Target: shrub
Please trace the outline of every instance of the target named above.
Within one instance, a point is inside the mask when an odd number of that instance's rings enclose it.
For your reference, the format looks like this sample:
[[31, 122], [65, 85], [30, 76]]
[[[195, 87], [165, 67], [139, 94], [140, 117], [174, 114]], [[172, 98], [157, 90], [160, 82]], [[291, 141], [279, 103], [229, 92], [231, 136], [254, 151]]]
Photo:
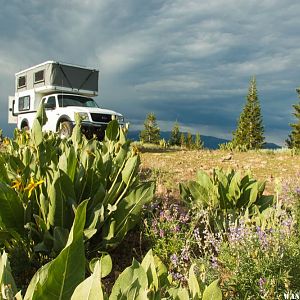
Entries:
[[235, 144], [231, 141], [225, 143], [219, 144], [219, 149], [225, 151], [231, 151], [246, 152], [250, 149], [247, 149], [247, 146], [243, 145], [237, 145]]
[[213, 222], [216, 230], [226, 228], [226, 222], [229, 214], [236, 218], [237, 218], [242, 214], [247, 213], [251, 216], [259, 212], [261, 212], [273, 203], [273, 196], [267, 196], [263, 195], [265, 186], [265, 182], [259, 182], [247, 175], [242, 177], [240, 173], [233, 170], [225, 172], [221, 169], [214, 169], [212, 177], [200, 170], [197, 175], [197, 181], [190, 181], [186, 183], [180, 183], [180, 193], [183, 200], [193, 209], [205, 209], [209, 212], [211, 221]]

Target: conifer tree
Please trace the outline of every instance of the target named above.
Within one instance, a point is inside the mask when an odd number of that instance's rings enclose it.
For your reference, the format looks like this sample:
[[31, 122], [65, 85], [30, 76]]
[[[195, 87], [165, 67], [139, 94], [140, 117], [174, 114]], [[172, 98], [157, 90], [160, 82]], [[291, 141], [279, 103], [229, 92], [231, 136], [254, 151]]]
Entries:
[[146, 118], [144, 122], [144, 131], [143, 129], [140, 133], [140, 140], [144, 142], [156, 144], [158, 144], [160, 140], [160, 129], [157, 124], [156, 119], [156, 117], [154, 113], [149, 113]]
[[193, 148], [194, 140], [193, 142], [193, 137], [190, 131], [188, 131], [186, 139], [186, 147], [189, 149]]
[[[293, 105], [293, 107], [295, 111], [293, 114], [296, 118], [297, 119], [296, 123], [290, 125], [292, 128], [291, 135], [290, 133], [288, 140], [287, 138], [286, 142], [289, 148], [293, 148], [300, 149], [300, 102], [297, 104]], [[300, 89], [297, 89], [297, 92], [299, 95], [300, 98]]]
[[204, 148], [204, 145], [201, 139], [200, 133], [198, 132], [197, 132], [195, 137], [195, 141], [194, 145], [195, 149], [199, 150]]
[[257, 94], [256, 81], [255, 77], [253, 77], [250, 82], [246, 103], [238, 121], [238, 125], [236, 130], [233, 134], [233, 143], [234, 147], [242, 147], [248, 150], [253, 149], [258, 149], [262, 148], [265, 139], [263, 134], [264, 132], [264, 128], [262, 123], [262, 119], [260, 105]]
[[180, 140], [180, 131], [178, 122], [176, 121], [171, 132], [170, 141], [169, 139], [169, 144], [172, 146], [176, 145], [179, 146], [181, 145]]
[[186, 141], [185, 134], [182, 132], [180, 136], [180, 144], [182, 148], [186, 147]]

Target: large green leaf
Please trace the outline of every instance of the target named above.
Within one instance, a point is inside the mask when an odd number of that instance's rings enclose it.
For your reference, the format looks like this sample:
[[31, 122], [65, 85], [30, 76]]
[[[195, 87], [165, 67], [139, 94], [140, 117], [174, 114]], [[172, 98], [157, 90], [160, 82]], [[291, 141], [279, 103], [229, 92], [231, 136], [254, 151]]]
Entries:
[[41, 126], [45, 125], [48, 120], [46, 114], [44, 107], [44, 106], [42, 103], [38, 108], [36, 115], [36, 120], [38, 120], [38, 122], [39, 122]]
[[187, 185], [190, 193], [192, 197], [193, 201], [192, 205], [196, 204], [197, 205], [205, 207], [209, 206], [210, 197], [209, 196], [209, 189], [198, 182], [193, 181], [189, 181]]
[[68, 239], [69, 231], [68, 229], [60, 227], [55, 227], [53, 231], [53, 239], [54, 237], [53, 250], [57, 253], [59, 253], [65, 246]]
[[106, 130], [105, 134], [107, 139], [111, 141], [115, 141], [117, 139], [119, 131], [119, 125], [117, 121], [115, 120], [114, 120], [110, 122], [107, 127]]
[[171, 278], [172, 277], [168, 276], [168, 271], [167, 267], [163, 264], [162, 260], [157, 256], [154, 256], [154, 258], [157, 274], [159, 282], [159, 285], [162, 287], [166, 286], [164, 285], [169, 285], [171, 282]]
[[1, 154], [0, 159], [0, 182], [9, 184], [10, 182], [9, 178], [8, 177], [7, 170], [5, 166], [5, 160]]
[[22, 232], [24, 228], [24, 209], [22, 204], [17, 194], [12, 188], [5, 184], [0, 182], [0, 216], [4, 224], [7, 229], [14, 229], [18, 232]]
[[67, 151], [62, 154], [59, 159], [59, 163], [58, 167], [62, 170], [68, 175], [72, 182], [74, 182], [75, 175], [77, 163], [77, 159], [75, 151], [73, 147], [69, 147]]
[[191, 199], [190, 198], [190, 193], [188, 187], [186, 183], [179, 183], [179, 189], [182, 200], [186, 202], [188, 204], [190, 204]]
[[47, 221], [52, 226], [58, 226], [66, 228], [70, 228], [72, 220], [72, 205], [76, 203], [75, 198], [76, 198], [73, 186], [73, 184], [68, 176], [62, 171], [58, 170], [55, 175], [53, 182], [49, 190], [49, 211]]
[[135, 174], [136, 174], [139, 161], [139, 157], [138, 156], [134, 156], [134, 157], [129, 158], [126, 163], [123, 171], [122, 172], [122, 179], [126, 184], [127, 185], [129, 184]]
[[230, 201], [232, 205], [234, 208], [237, 202], [240, 197], [241, 193], [240, 188], [240, 181], [241, 183], [240, 173], [238, 172], [236, 173], [235, 173], [230, 182], [228, 192], [228, 198]]
[[197, 182], [207, 189], [208, 189], [208, 190], [213, 188], [213, 183], [211, 179], [207, 173], [201, 170], [200, 169], [197, 173]]
[[[141, 265], [134, 259], [132, 265], [124, 270], [117, 279], [113, 287], [110, 295], [109, 300], [131, 299], [142, 299], [141, 295], [144, 295], [146, 290], [147, 290], [148, 284], [147, 274]], [[148, 298], [143, 298], [146, 299]], [[134, 298], [133, 297], [134, 294]]]
[[[17, 288], [15, 282], [11, 273], [11, 270], [9, 262], [7, 256], [7, 255], [5, 252], [1, 255], [0, 260], [0, 284], [2, 292], [2, 293], [6, 291], [4, 290], [7, 290], [7, 293], [12, 293], [13, 295], [11, 296], [14, 296], [17, 292]], [[1, 295], [0, 293], [0, 298], [2, 299]]]
[[259, 211], [261, 212], [268, 208], [268, 207], [272, 206], [272, 205], [274, 201], [274, 196], [272, 195], [262, 195], [256, 202], [255, 204], [259, 206]]
[[149, 250], [147, 254], [145, 256], [141, 264], [141, 265], [144, 269], [146, 272], [149, 284], [149, 288], [152, 289], [154, 289], [154, 291], [157, 291], [159, 287], [159, 283], [158, 276], [156, 269], [154, 256], [153, 255], [152, 250]]
[[77, 150], [79, 149], [83, 139], [81, 129], [81, 118], [79, 114], [77, 113], [75, 113], [75, 122], [76, 124], [73, 129], [71, 138], [74, 146], [75, 148], [75, 150]]
[[74, 222], [70, 232], [66, 246], [56, 258], [37, 271], [30, 283], [25, 296], [25, 300], [33, 299], [58, 300], [70, 299], [70, 298], [78, 284], [84, 280], [85, 272], [85, 260], [83, 236], [83, 231], [85, 223], [86, 209], [87, 201], [83, 201], [78, 207], [75, 216]]
[[222, 300], [222, 293], [220, 288], [218, 285], [219, 280], [216, 280], [212, 282], [204, 291], [202, 300]]
[[100, 261], [98, 261], [95, 266], [94, 270], [91, 276], [86, 279], [81, 283], [77, 286], [71, 298], [71, 300], [102, 300], [105, 298], [104, 297], [101, 284], [101, 266]]
[[[256, 182], [251, 185], [251, 188], [249, 200], [248, 205], [249, 208], [251, 204], [255, 203], [255, 202], [257, 199], [259, 191], [259, 184], [260, 183]], [[250, 187], [250, 186], [248, 187], [249, 189]]]
[[194, 271], [195, 265], [196, 264], [192, 264], [192, 266], [190, 267], [189, 274], [188, 283], [189, 289], [193, 300], [194, 299], [200, 299], [201, 294], [200, 289], [200, 287]]
[[167, 299], [182, 300], [190, 300], [189, 294], [187, 289], [185, 288], [180, 287], [174, 288], [175, 287], [168, 289], [168, 294], [172, 297]]
[[106, 252], [102, 252], [101, 255], [101, 257], [96, 257], [91, 260], [89, 264], [89, 270], [90, 268], [91, 272], [94, 272], [96, 264], [99, 262], [101, 266], [101, 278], [103, 278], [110, 274], [110, 273], [112, 270], [112, 260], [110, 255]]
[[[129, 195], [122, 199], [117, 208], [111, 215], [111, 219], [114, 224], [113, 230], [114, 235], [106, 236], [104, 243], [112, 247], [113, 247], [120, 242], [128, 231], [135, 226], [140, 217], [140, 213], [143, 205], [151, 201], [153, 198], [155, 188], [155, 184], [152, 182], [147, 182], [149, 183], [144, 183], [135, 188]], [[111, 230], [111, 223], [106, 223], [103, 229], [103, 233], [108, 234]]]
[[43, 138], [42, 127], [40, 123], [36, 118], [33, 123], [33, 125], [31, 131], [32, 138], [35, 145], [35, 146], [39, 146], [43, 142]]

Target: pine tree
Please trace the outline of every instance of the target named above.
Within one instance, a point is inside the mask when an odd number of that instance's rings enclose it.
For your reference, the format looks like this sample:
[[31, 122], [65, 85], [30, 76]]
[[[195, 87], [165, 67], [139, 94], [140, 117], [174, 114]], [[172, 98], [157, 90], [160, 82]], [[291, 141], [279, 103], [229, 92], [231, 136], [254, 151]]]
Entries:
[[[296, 111], [292, 114], [297, 118], [297, 122], [293, 124], [289, 124], [292, 128], [291, 135], [290, 133], [288, 140], [287, 138], [286, 142], [289, 148], [293, 148], [300, 149], [300, 102], [297, 104], [293, 105], [293, 107], [295, 110]], [[297, 92], [299, 95], [300, 98], [300, 89], [297, 89]]]
[[187, 133], [186, 142], [186, 147], [189, 149], [193, 148], [194, 143], [193, 138], [193, 137], [190, 131]]
[[199, 132], [197, 132], [195, 137], [195, 141], [194, 145], [195, 149], [200, 150], [204, 148], [204, 145], [202, 141], [201, 142], [201, 137]]
[[182, 132], [180, 136], [180, 144], [182, 148], [186, 147], [186, 141], [185, 134]]
[[180, 131], [178, 122], [176, 121], [171, 132], [171, 134], [169, 142], [170, 145], [173, 146], [175, 145], [180, 146], [181, 142], [180, 144]]
[[233, 134], [233, 143], [234, 147], [242, 147], [248, 150], [253, 149], [258, 149], [262, 148], [265, 139], [263, 134], [264, 132], [264, 128], [262, 123], [262, 119], [260, 105], [257, 94], [256, 81], [255, 77], [253, 77], [250, 82], [248, 95], [247, 96], [247, 100], [243, 110], [240, 116], [238, 121], [238, 125], [236, 130]]
[[156, 117], [154, 113], [149, 113], [147, 116], [147, 117], [144, 122], [144, 131], [143, 129], [140, 133], [140, 139], [141, 141], [149, 143], [158, 144], [160, 140], [160, 129], [157, 124], [156, 119]]

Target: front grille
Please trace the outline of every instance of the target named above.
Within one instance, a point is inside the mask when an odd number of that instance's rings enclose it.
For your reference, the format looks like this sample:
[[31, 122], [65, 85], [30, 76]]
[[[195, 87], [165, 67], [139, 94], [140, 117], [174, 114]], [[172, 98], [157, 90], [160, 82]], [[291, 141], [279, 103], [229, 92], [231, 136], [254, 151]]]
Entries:
[[111, 121], [112, 117], [111, 115], [107, 114], [91, 113], [91, 117], [92, 121], [96, 122], [100, 122], [109, 123]]

